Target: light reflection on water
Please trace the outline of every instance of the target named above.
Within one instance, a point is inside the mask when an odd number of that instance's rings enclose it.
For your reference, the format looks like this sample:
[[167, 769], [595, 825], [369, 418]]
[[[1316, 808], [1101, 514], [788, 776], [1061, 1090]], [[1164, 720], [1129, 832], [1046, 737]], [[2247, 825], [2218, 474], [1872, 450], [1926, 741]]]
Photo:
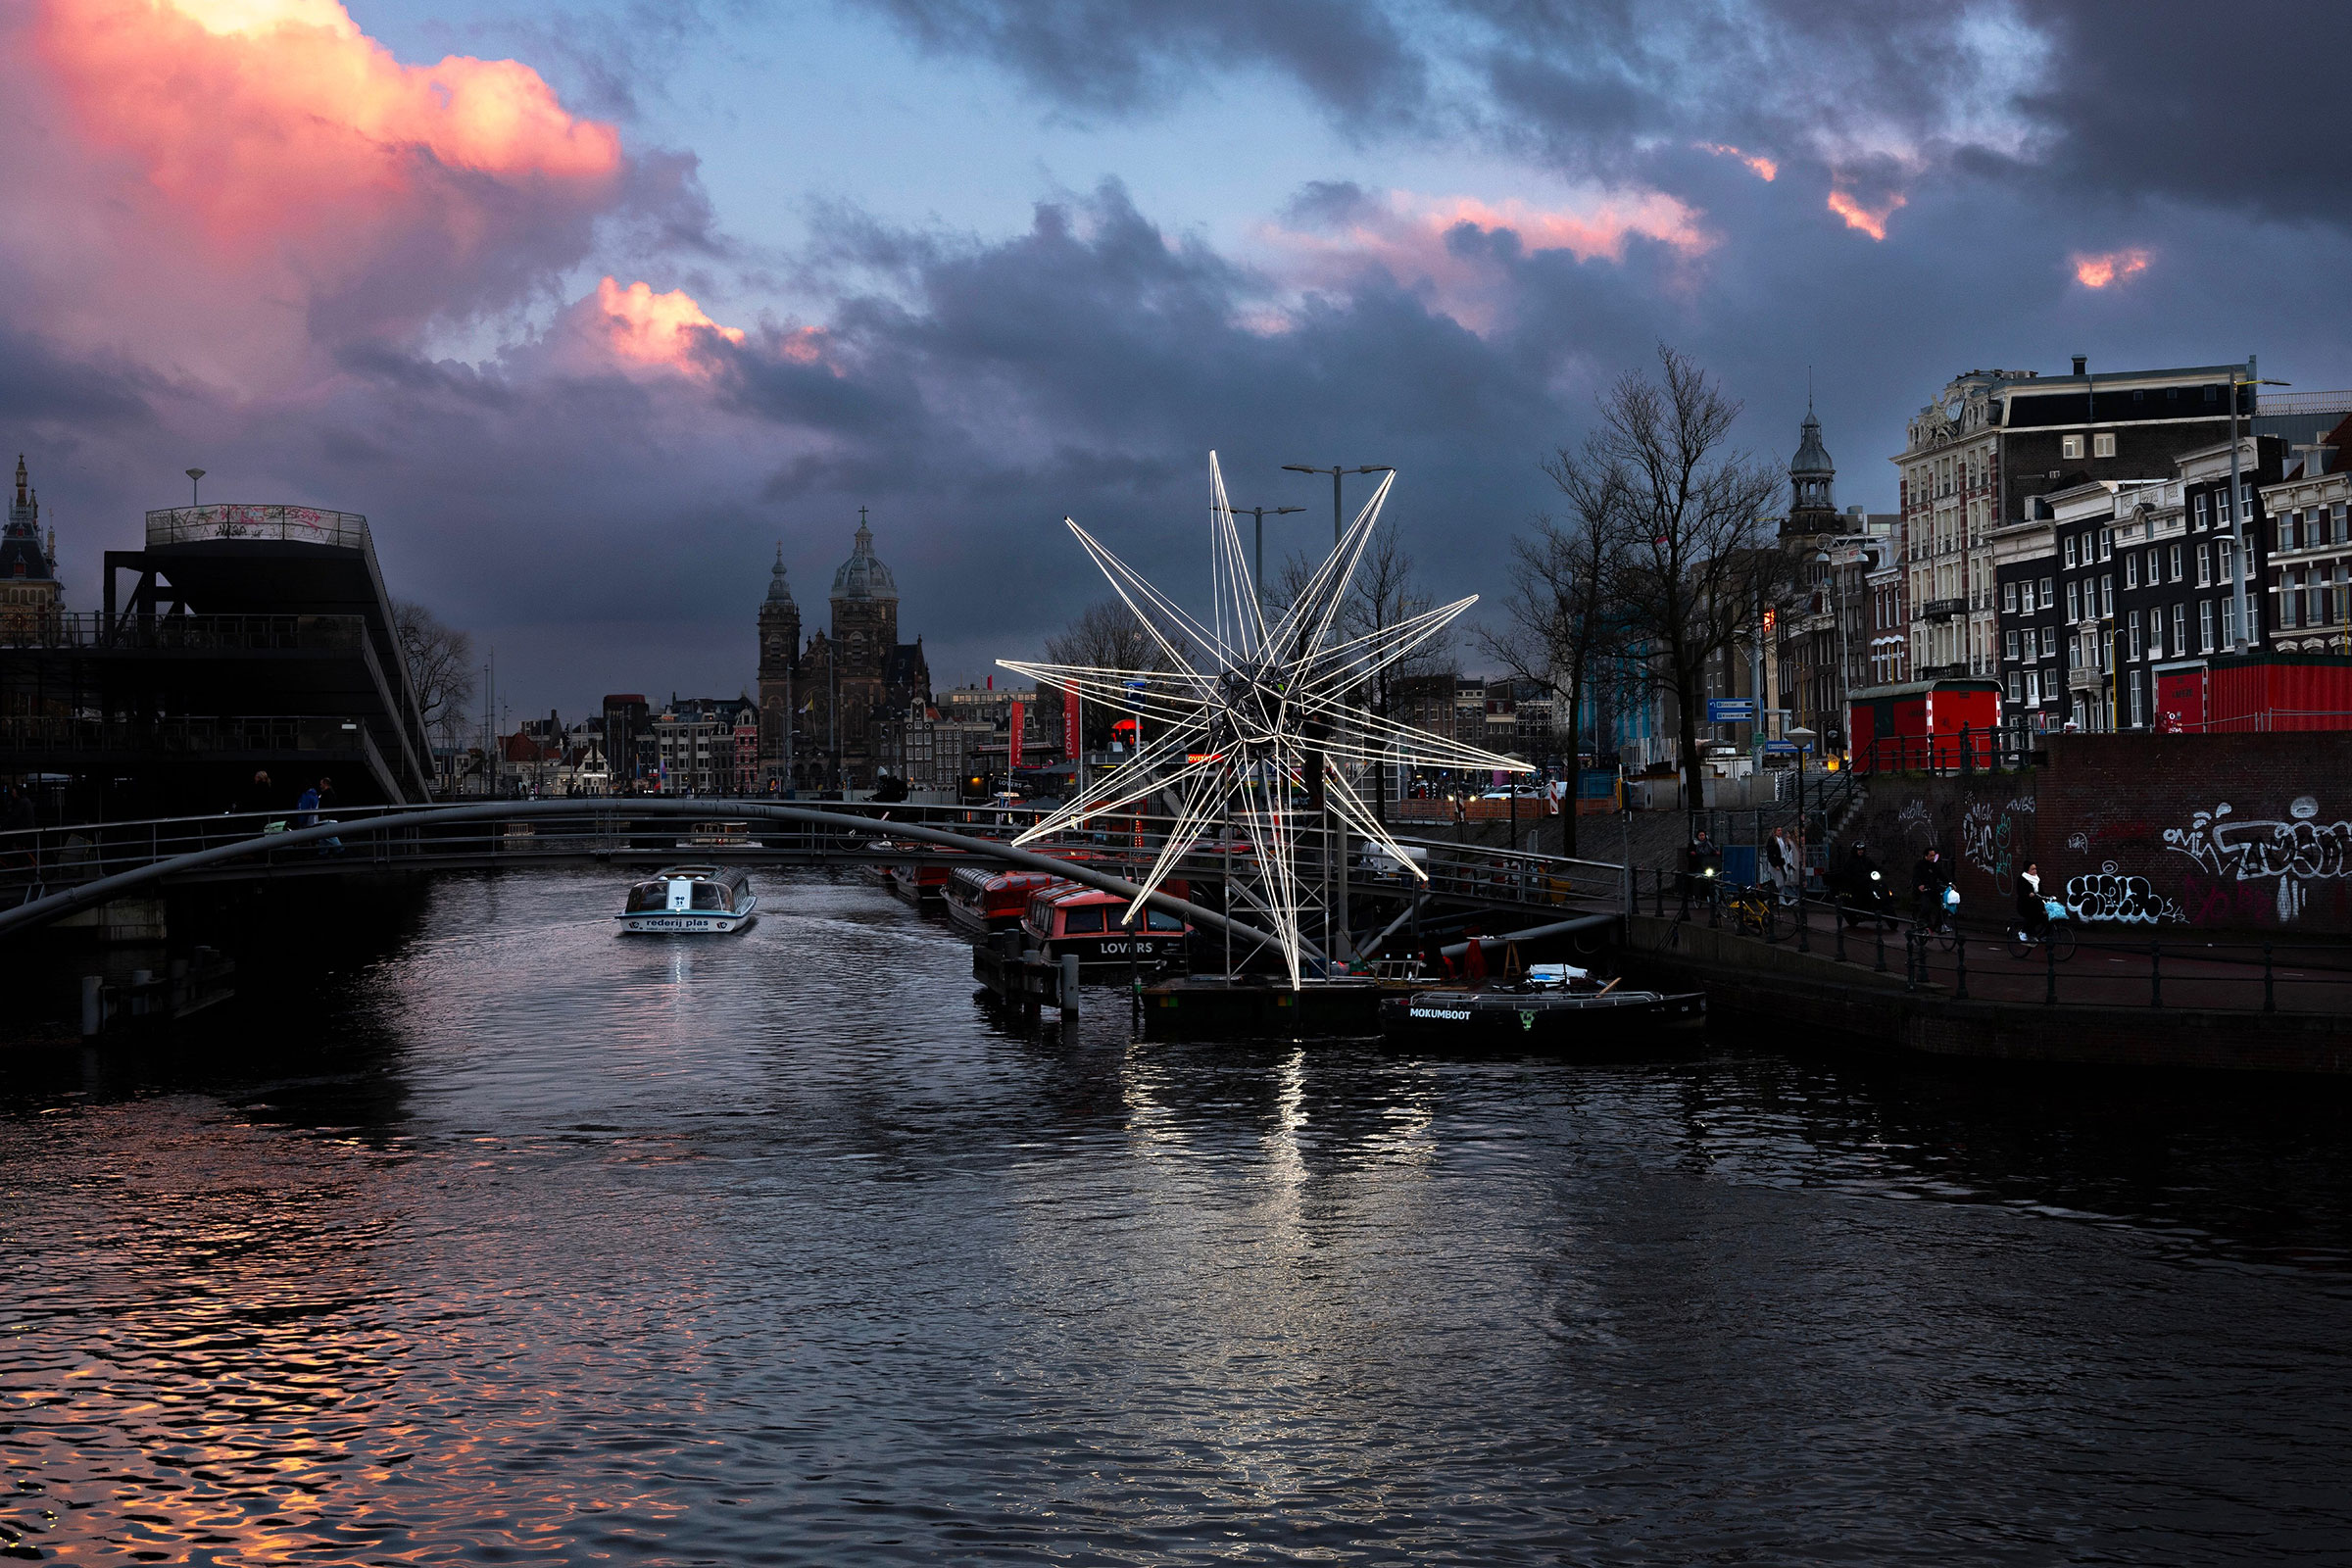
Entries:
[[444, 883], [419, 928], [382, 959], [272, 1000], [203, 1058], [109, 1056], [10, 1070], [0, 1147], [10, 1276], [0, 1339], [0, 1446], [15, 1550], [94, 1560], [319, 1561], [1465, 1560], [2184, 1561], [2328, 1555], [2352, 1524], [2339, 1467], [2352, 1429], [2345, 1250], [2352, 1173], [2329, 1098], [1838, 1066], [1721, 1047], [1692, 1061], [1619, 1067], [1419, 1059], [1362, 1047], [1137, 1045], [1113, 990], [1071, 1031], [1006, 1027], [971, 1002], [965, 945], [858, 882], [768, 881], [760, 925], [736, 940], [615, 940], [609, 878], [520, 875]]

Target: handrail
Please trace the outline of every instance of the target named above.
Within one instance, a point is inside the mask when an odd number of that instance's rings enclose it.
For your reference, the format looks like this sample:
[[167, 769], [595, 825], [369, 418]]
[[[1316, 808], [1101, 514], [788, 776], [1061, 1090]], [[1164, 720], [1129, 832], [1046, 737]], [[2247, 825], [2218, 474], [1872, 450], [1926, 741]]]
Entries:
[[[469, 821], [594, 817], [604, 806], [599, 800], [513, 803], [385, 811], [372, 817], [342, 819], [252, 837], [162, 858], [0, 911], [0, 936], [38, 926], [113, 899], [179, 871], [402, 827], [415, 828]], [[1133, 899], [1144, 892], [1140, 885], [1080, 863], [916, 824], [893, 821], [893, 833], [1056, 874]], [[1274, 936], [1170, 894], [1153, 891], [1150, 904], [1197, 923], [1205, 923], [1251, 942], [1279, 945]], [[781, 804], [758, 803], [735, 808], [749, 817], [869, 830], [873, 819]], [[710, 807], [702, 801], [643, 802], [633, 810], [670, 818], [707, 815]], [[1301, 938], [1298, 947], [1319, 961], [1327, 961], [1319, 949]]]

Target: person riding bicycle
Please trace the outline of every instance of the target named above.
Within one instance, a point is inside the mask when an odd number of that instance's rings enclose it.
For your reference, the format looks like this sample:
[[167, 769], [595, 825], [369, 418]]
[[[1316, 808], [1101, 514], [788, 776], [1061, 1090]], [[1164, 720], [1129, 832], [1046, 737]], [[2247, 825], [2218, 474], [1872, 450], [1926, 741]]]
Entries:
[[1862, 840], [1856, 840], [1847, 849], [1839, 878], [1846, 921], [1849, 926], [1885, 912], [1881, 900], [1890, 892], [1881, 866]]
[[1686, 892], [1694, 897], [1704, 896], [1712, 883], [1720, 879], [1723, 862], [1721, 852], [1704, 826], [1698, 826], [1686, 851]]
[[1929, 846], [1915, 864], [1913, 871], [1919, 924], [1925, 929], [1941, 930], [1946, 920], [1945, 889], [1950, 885], [1951, 877], [1936, 847]]
[[2037, 862], [2029, 861], [2020, 875], [2015, 894], [2021, 932], [2027, 937], [2037, 940], [2047, 938], [2049, 922]]

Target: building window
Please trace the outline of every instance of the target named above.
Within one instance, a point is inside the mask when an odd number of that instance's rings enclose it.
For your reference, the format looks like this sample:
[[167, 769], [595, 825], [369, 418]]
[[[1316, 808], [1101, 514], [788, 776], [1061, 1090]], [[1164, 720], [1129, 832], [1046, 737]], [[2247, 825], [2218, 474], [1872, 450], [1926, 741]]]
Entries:
[[2185, 604], [2178, 603], [2172, 607], [2171, 623], [2171, 644], [2174, 657], [2180, 657], [2186, 653], [2186, 630]]
[[2036, 672], [2030, 670], [2024, 674], [2025, 704], [2029, 706], [2038, 705], [2040, 698], [2040, 689]]
[[2071, 625], [2081, 619], [2079, 585], [2071, 580], [2067, 586], [2067, 596], [2066, 618]]
[[2193, 499], [2193, 528], [2201, 530], [2208, 526], [2208, 496], [2201, 491]]
[[2039, 608], [2045, 610], [2054, 608], [2054, 578], [2045, 577], [2039, 580]]
[[2071, 570], [2078, 565], [2077, 541], [2072, 535], [2064, 540], [2064, 565]]
[[2098, 458], [2111, 459], [2116, 456], [2116, 436], [2108, 431], [2093, 435], [2093, 455]]
[[2100, 612], [2103, 617], [2112, 618], [2114, 613], [2114, 578], [2112, 573], [2103, 573], [2100, 582]]
[[2195, 556], [2196, 569], [2196, 584], [2201, 587], [2210, 585], [2212, 581], [2211, 566], [2208, 548], [2201, 543]]
[[2016, 613], [2018, 609], [2017, 585], [2014, 580], [2003, 584], [2002, 597], [2002, 610], [2004, 613]]
[[2182, 579], [2183, 571], [2182, 546], [2177, 543], [2170, 547], [2169, 562], [2169, 581], [2179, 582]]
[[2213, 605], [2211, 601], [2201, 601], [2200, 606], [2200, 653], [2211, 653], [2214, 648], [2214, 621]]
[[2071, 460], [2081, 460], [2084, 454], [2084, 437], [2079, 434], [2062, 436], [2062, 457]]
[[2130, 721], [2134, 728], [2144, 725], [2143, 690], [2140, 670], [2135, 669], [2131, 671], [2129, 680]]
[[2277, 548], [2281, 552], [2291, 552], [2297, 548], [2296, 541], [2298, 514], [2291, 511], [2280, 514], [2276, 518]]
[[2113, 559], [2115, 531], [2112, 527], [2099, 530], [2099, 558], [2102, 563]]
[[2055, 666], [2045, 666], [2042, 672], [2042, 691], [2045, 699], [2052, 702], [2057, 701], [2060, 686], [2058, 678], [2058, 672]]
[[2133, 553], [2126, 556], [2126, 585], [2127, 589], [2135, 588], [2139, 585], [2138, 557]]
[[2294, 628], [2299, 624], [2298, 604], [2300, 596], [2300, 586], [2297, 573], [2290, 570], [2282, 573], [2277, 617], [2277, 624], [2282, 628]]
[[2007, 676], [2008, 701], [2013, 705], [2020, 705], [2023, 686], [2021, 673], [2012, 669]]
[[2128, 657], [2133, 661], [2142, 658], [2142, 631], [2140, 617], [2136, 612], [2128, 612], [2126, 618], [2128, 633]]
[[2222, 639], [2225, 646], [2234, 647], [2237, 642], [2237, 609], [2234, 594], [2221, 601]]
[[2004, 657], [2013, 662], [2019, 659], [2019, 633], [2015, 630], [2010, 630], [2004, 633]]

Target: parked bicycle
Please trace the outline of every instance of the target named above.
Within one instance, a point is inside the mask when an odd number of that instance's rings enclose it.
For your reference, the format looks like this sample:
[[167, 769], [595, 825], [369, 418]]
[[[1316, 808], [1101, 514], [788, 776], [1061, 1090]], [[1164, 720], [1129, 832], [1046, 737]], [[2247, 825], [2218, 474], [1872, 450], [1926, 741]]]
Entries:
[[1774, 939], [1776, 914], [1772, 898], [1767, 890], [1757, 887], [1742, 887], [1728, 890], [1725, 908], [1732, 918], [1734, 931], [1770, 940]]

